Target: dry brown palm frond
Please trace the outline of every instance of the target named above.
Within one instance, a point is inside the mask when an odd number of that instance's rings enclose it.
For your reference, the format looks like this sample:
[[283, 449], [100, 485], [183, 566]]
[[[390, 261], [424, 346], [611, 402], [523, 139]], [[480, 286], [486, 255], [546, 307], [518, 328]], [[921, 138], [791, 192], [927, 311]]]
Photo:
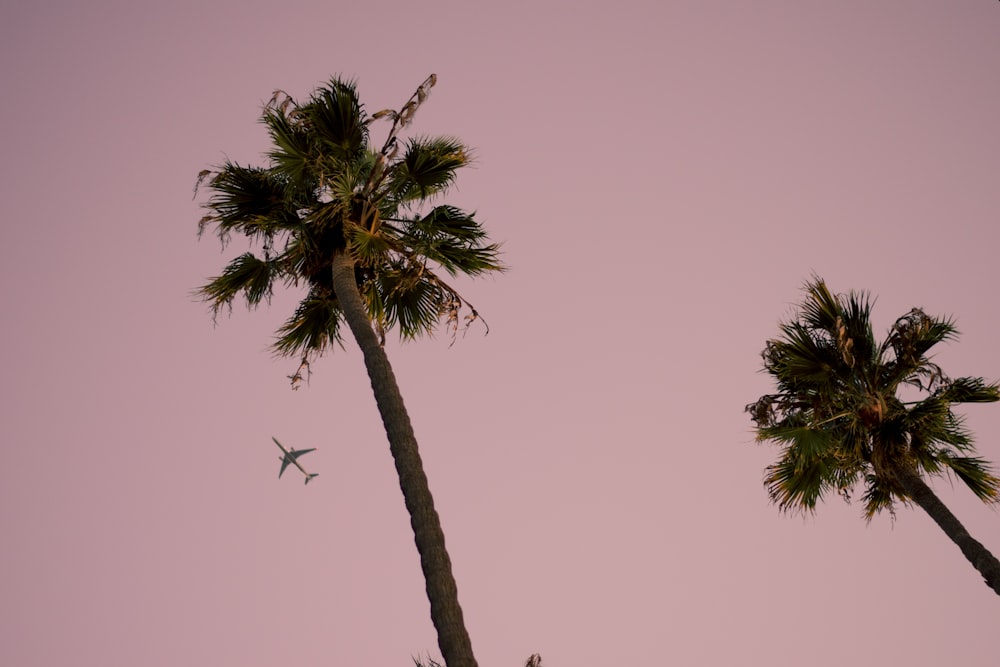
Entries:
[[197, 197], [197, 193], [199, 188], [206, 178], [212, 174], [212, 170], [208, 169], [205, 169], [199, 172], [195, 186], [194, 185], [193, 199]]

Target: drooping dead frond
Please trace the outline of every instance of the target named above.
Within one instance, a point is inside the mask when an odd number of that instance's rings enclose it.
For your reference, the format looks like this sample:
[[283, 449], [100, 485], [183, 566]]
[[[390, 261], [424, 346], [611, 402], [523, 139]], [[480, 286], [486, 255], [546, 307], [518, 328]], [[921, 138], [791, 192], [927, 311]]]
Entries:
[[430, 90], [436, 83], [437, 79], [436, 74], [432, 73], [418, 88], [411, 97], [398, 112], [393, 112], [386, 109], [387, 115], [392, 115], [394, 122], [393, 126], [387, 138], [386, 144], [394, 140], [398, 129], [405, 127], [410, 123], [419, 107], [427, 98]]
[[286, 92], [280, 89], [276, 89], [273, 93], [271, 98], [265, 106], [265, 109], [270, 109], [280, 111], [281, 114], [286, 115], [287, 109], [295, 104], [293, 98]]
[[430, 89], [437, 83], [437, 78], [435, 73], [431, 73], [427, 79], [420, 86], [417, 91], [418, 98], [421, 103], [426, 99], [430, 92]]
[[200, 239], [206, 227], [217, 220], [217, 217], [213, 215], [205, 215], [200, 219], [198, 223], [198, 228], [197, 235]]
[[372, 114], [365, 122], [366, 125], [385, 117], [390, 117], [394, 121], [398, 120], [398, 115], [396, 111], [391, 109], [383, 109]]
[[411, 121], [417, 109], [418, 105], [417, 101], [411, 100], [399, 111], [399, 127], [406, 127]]
[[[299, 367], [294, 374], [287, 376], [290, 381], [292, 390], [298, 390], [305, 379], [307, 385], [311, 375], [311, 367], [307, 356], [302, 356]], [[302, 375], [304, 371], [305, 376]]]
[[[192, 199], [195, 199], [199, 188], [205, 179], [213, 173], [211, 169], [204, 169], [198, 173], [196, 184], [193, 189], [193, 195]], [[201, 224], [198, 226], [201, 227]]]

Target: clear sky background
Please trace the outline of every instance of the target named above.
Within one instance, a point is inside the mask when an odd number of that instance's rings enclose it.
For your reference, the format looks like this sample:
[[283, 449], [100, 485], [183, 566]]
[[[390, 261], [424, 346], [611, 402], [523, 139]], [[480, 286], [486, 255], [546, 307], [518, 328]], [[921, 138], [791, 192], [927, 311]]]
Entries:
[[[268, 143], [258, 112], [276, 87], [302, 98], [337, 72], [356, 79], [369, 110], [400, 106], [432, 71], [439, 82], [416, 118], [416, 132], [457, 135], [479, 150], [450, 201], [479, 212], [512, 269], [504, 276], [460, 284], [492, 329], [474, 329], [450, 349], [448, 336], [388, 348], [410, 410], [443, 523], [473, 644], [482, 667], [517, 666], [536, 651], [548, 667], [599, 665], [995, 665], [1000, 651], [1000, 602], [940, 530], [918, 509], [864, 523], [860, 507], [832, 498], [811, 519], [783, 516], [769, 503], [760, 479], [775, 450], [755, 444], [743, 406], [770, 389], [758, 356], [815, 271], [836, 291], [871, 289], [880, 333], [912, 306], [955, 316], [963, 336], [936, 357], [949, 374], [999, 378], [997, 272], [1000, 153], [1000, 3], [994, 1], [760, 2], [32, 2], [13, 0], [0, 7], [2, 343], [0, 347], [0, 664], [20, 667], [410, 665], [410, 655], [438, 655], [416, 551], [360, 354], [352, 343], [316, 364], [310, 386], [290, 391], [294, 360], [273, 360], [266, 347], [300, 295], [277, 294], [270, 309], [212, 320], [188, 295], [240, 250], [195, 237], [201, 210], [191, 191], [198, 171], [226, 159], [255, 163]], [[933, 486], [979, 540], [1000, 554], [1000, 513], [941, 479]], [[984, 457], [1000, 463], [1000, 405], [965, 409]], [[280, 481], [272, 434], [293, 447], [319, 449], [302, 461], [321, 477], [305, 488], [293, 470]]]

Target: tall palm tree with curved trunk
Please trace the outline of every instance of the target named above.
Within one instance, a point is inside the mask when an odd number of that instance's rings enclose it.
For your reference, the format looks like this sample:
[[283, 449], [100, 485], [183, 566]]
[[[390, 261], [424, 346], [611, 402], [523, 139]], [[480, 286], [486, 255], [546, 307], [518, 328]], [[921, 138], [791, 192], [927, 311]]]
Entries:
[[[273, 348], [277, 355], [297, 358], [300, 366], [290, 378], [295, 388], [310, 371], [310, 361], [341, 341], [343, 321], [360, 347], [388, 439], [417, 546], [441, 654], [449, 667], [475, 667], [476, 663], [466, 629], [444, 537], [404, 403], [383, 346], [386, 331], [396, 327], [404, 340], [428, 333], [443, 322], [454, 337], [462, 310], [467, 327], [479, 314], [444, 278], [461, 274], [473, 276], [503, 270], [497, 244], [491, 243], [474, 214], [436, 201], [454, 183], [458, 170], [471, 162], [471, 149], [453, 137], [415, 137], [404, 140], [397, 134], [410, 123], [437, 79], [432, 74], [399, 110], [385, 109], [369, 115], [359, 100], [354, 83], [336, 77], [301, 103], [278, 90], [261, 114], [273, 144], [265, 167], [243, 166], [229, 161], [198, 176], [212, 191], [198, 233], [212, 226], [224, 245], [234, 233], [247, 238], [251, 250], [238, 256], [197, 292], [217, 313], [241, 295], [250, 309], [269, 300], [275, 284], [305, 287], [305, 295], [292, 316], [279, 328]], [[371, 145], [370, 125], [381, 118], [392, 124], [380, 148]]]
[[814, 512], [817, 502], [832, 490], [849, 500], [856, 485], [863, 484], [866, 519], [885, 509], [894, 515], [895, 502], [915, 503], [927, 512], [983, 576], [988, 586], [1000, 595], [1000, 563], [982, 544], [973, 538], [923, 479], [951, 472], [985, 503], [1000, 501], [1000, 482], [985, 460], [974, 455], [973, 439], [951, 407], [956, 404], [1000, 401], [1000, 388], [977, 377], [948, 378], [927, 354], [935, 345], [958, 337], [952, 320], [929, 316], [917, 307], [895, 321], [883, 342], [876, 341], [871, 328], [871, 301], [866, 293], [832, 294], [822, 280], [816, 277], [806, 285], [806, 297], [795, 318], [780, 325], [781, 337], [767, 342], [763, 353], [764, 369], [777, 383], [777, 393], [765, 395], [746, 408], [755, 424], [758, 441], [774, 441], [782, 450], [778, 461], [766, 469], [765, 484], [772, 500], [784, 511]]

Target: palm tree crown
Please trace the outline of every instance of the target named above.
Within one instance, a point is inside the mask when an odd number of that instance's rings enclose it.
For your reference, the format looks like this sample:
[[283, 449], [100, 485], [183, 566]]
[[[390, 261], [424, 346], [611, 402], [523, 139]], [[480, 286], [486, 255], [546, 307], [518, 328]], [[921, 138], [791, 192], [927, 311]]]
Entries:
[[[865, 292], [834, 296], [822, 280], [816, 279], [806, 286], [807, 296], [796, 319], [781, 325], [782, 337], [768, 342], [763, 353], [764, 370], [775, 379], [778, 391], [746, 407], [756, 425], [758, 441], [774, 441], [783, 448], [779, 461], [767, 468], [765, 481], [770, 497], [783, 510], [813, 511], [818, 501], [830, 490], [848, 497], [857, 483], [864, 483], [865, 514], [869, 519], [882, 510], [893, 510], [895, 500], [909, 501], [911, 495], [898, 480], [900, 470], [912, 470], [929, 477], [951, 471], [985, 502], [996, 502], [1000, 493], [1000, 482], [983, 459], [973, 456], [973, 440], [952, 408], [953, 404], [997, 401], [1000, 397], [998, 384], [988, 384], [981, 378], [948, 378], [927, 354], [935, 344], [958, 337], [952, 320], [931, 317], [915, 308], [895, 322], [882, 342], [875, 341], [870, 320], [871, 303]], [[922, 397], [914, 401], [903, 401], [898, 392], [907, 385]]]
[[[281, 356], [300, 356], [303, 366], [341, 338], [342, 310], [332, 286], [331, 268], [334, 255], [344, 252], [354, 260], [357, 284], [375, 329], [382, 335], [395, 326], [404, 339], [430, 332], [444, 318], [453, 332], [458, 328], [461, 307], [468, 306], [467, 325], [479, 315], [440, 274], [476, 275], [503, 269], [498, 252], [473, 214], [446, 204], [428, 205], [454, 183], [458, 170], [471, 162], [471, 150], [452, 137], [398, 138], [397, 132], [408, 125], [437, 79], [432, 74], [400, 111], [382, 110], [369, 116], [358, 97], [354, 83], [335, 78], [302, 103], [277, 90], [260, 117], [274, 142], [265, 167], [242, 166], [230, 161], [200, 175], [213, 191], [198, 232], [212, 225], [224, 245], [234, 233], [244, 235], [260, 252], [247, 251], [233, 260], [196, 293], [211, 304], [215, 313], [242, 294], [251, 309], [269, 298], [277, 281], [287, 286], [304, 285], [308, 290], [295, 312], [279, 330], [273, 349]], [[393, 123], [380, 150], [371, 145], [370, 124], [381, 118]]]
[[[778, 461], [766, 469], [765, 484], [772, 500], [783, 510], [813, 511], [826, 492], [837, 491], [849, 500], [852, 488], [863, 482], [866, 518], [886, 509], [893, 515], [896, 500], [915, 503], [927, 512], [982, 575], [988, 586], [1000, 596], [1000, 561], [969, 533], [922, 478], [952, 472], [986, 503], [1000, 499], [1000, 479], [993, 475], [986, 461], [973, 455], [973, 442], [953, 404], [1000, 401], [1000, 387], [975, 377], [948, 378], [927, 354], [936, 344], [958, 337], [952, 320], [931, 317], [917, 308], [897, 319], [882, 342], [875, 341], [870, 320], [871, 302], [865, 292], [834, 296], [820, 278], [806, 285], [807, 296], [794, 320], [781, 324], [781, 337], [768, 342], [763, 352], [764, 370], [776, 380], [778, 393], [765, 395], [746, 407], [756, 425], [758, 441], [774, 441], [783, 449]], [[899, 391], [907, 386], [919, 399], [904, 400]]]

